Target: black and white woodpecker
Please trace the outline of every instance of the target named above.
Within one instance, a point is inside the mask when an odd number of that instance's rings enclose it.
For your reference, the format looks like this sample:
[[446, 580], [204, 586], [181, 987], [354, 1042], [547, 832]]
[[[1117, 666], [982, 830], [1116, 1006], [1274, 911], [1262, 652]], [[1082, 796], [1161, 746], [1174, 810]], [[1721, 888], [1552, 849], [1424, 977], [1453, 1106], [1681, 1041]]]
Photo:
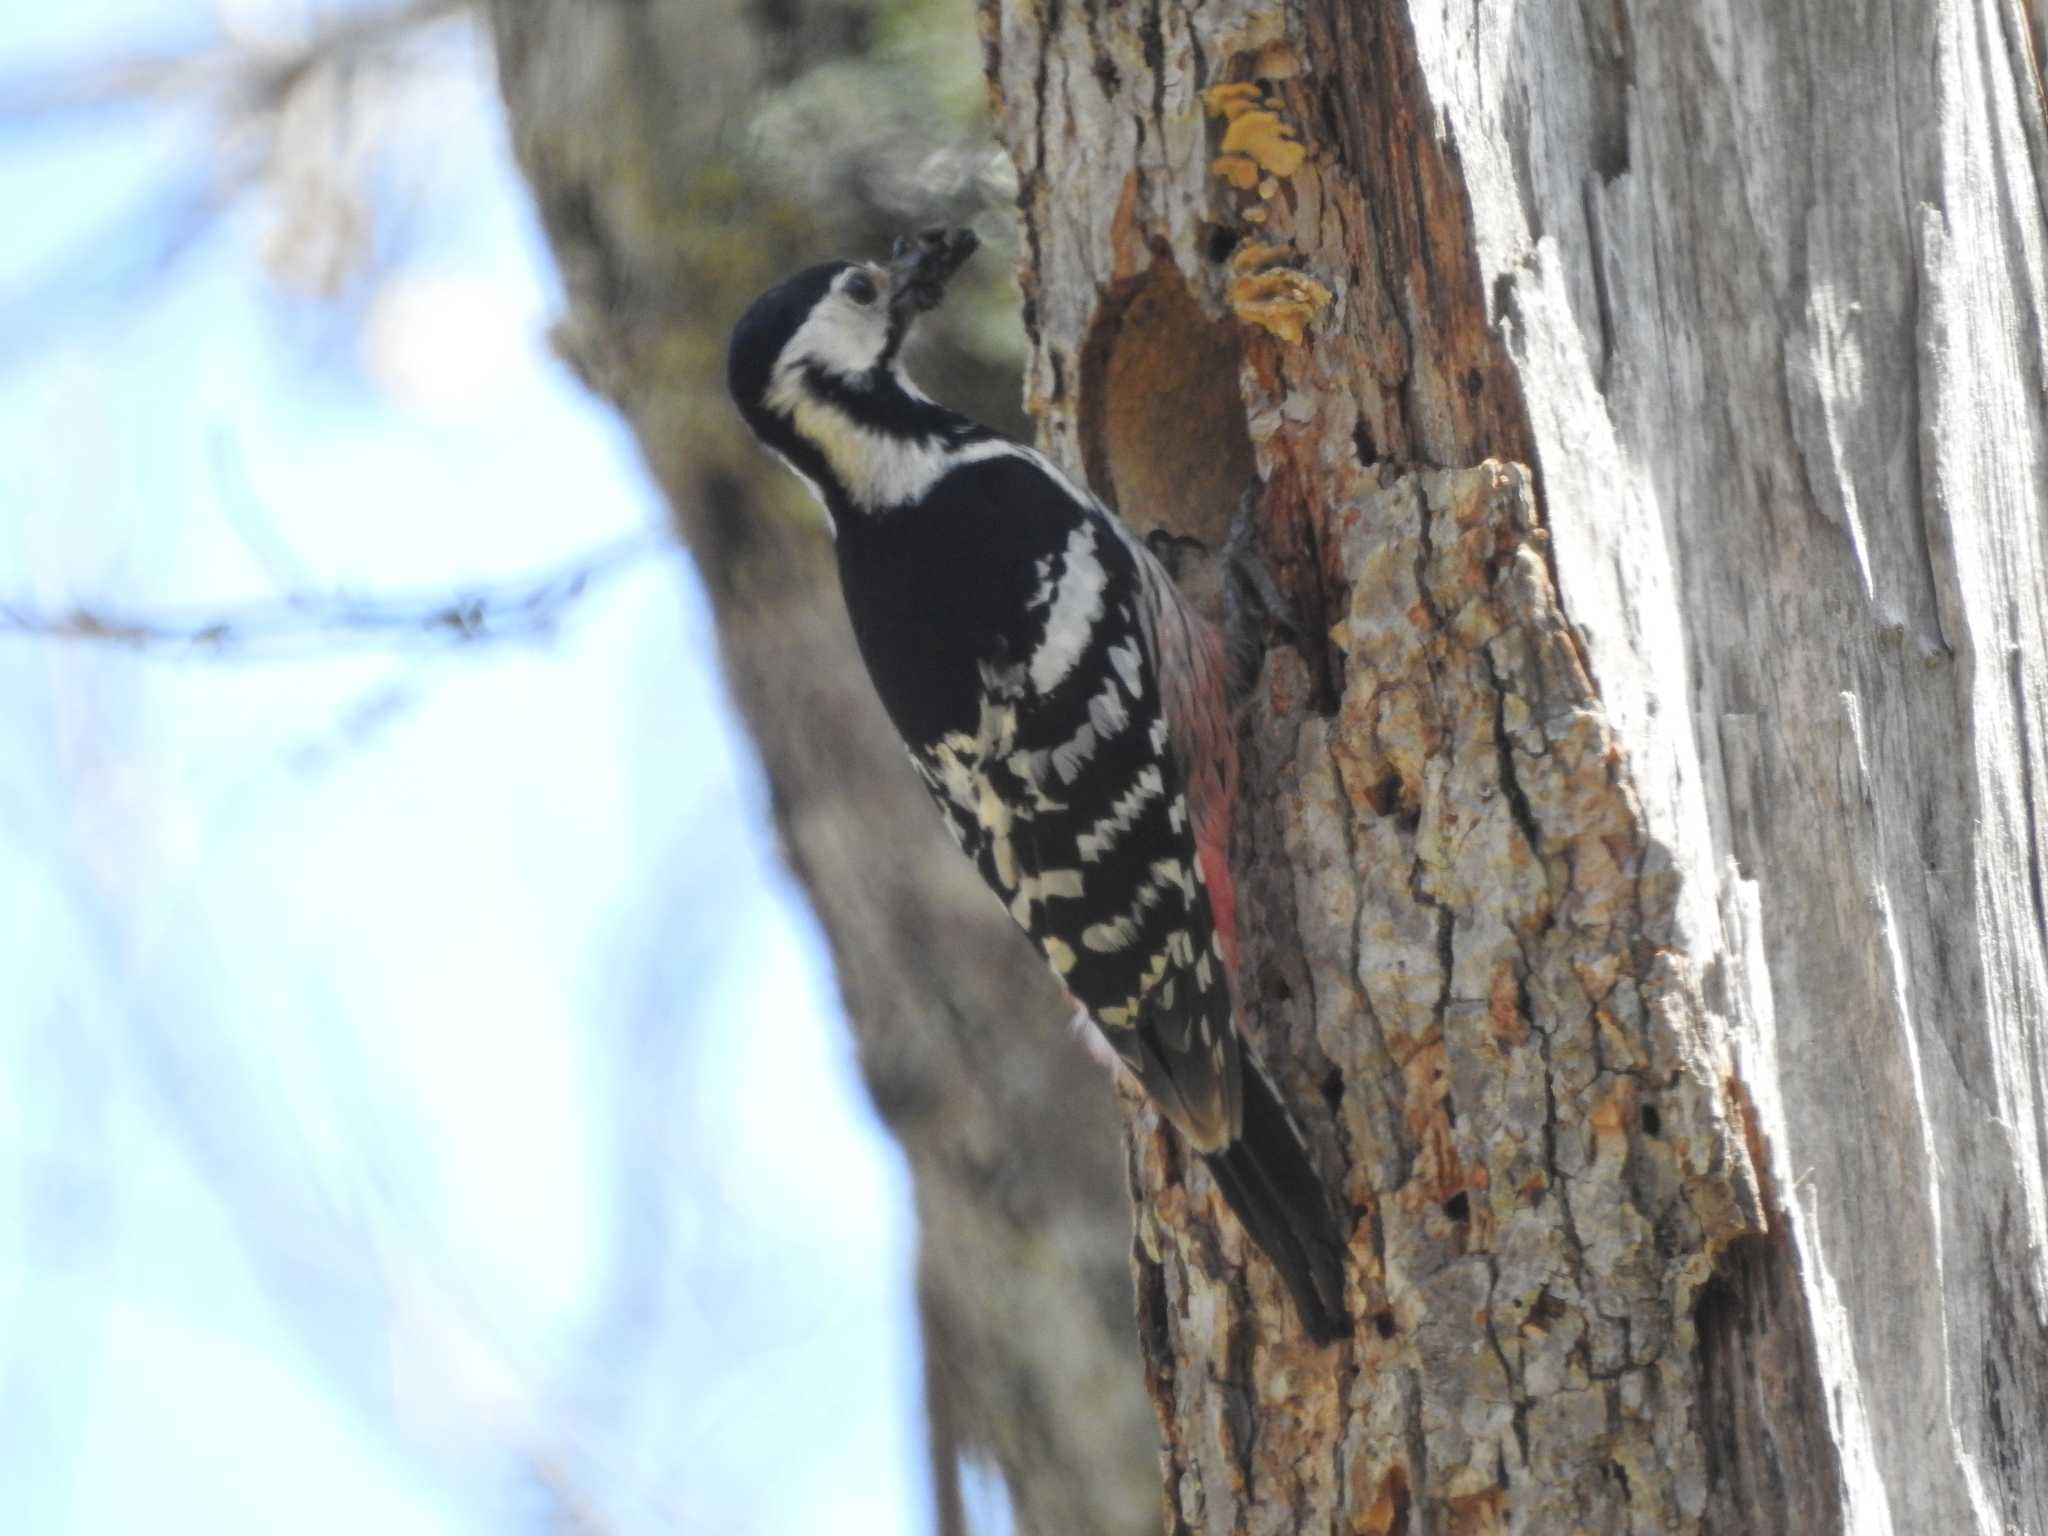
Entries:
[[888, 265], [834, 262], [808, 268], [760, 295], [734, 329], [728, 360], [728, 387], [748, 425], [813, 491], [830, 517], [851, 628], [876, 690], [957, 843], [1165, 1116], [1203, 1157], [1227, 1203], [1283, 1278], [1307, 1332], [1322, 1342], [1347, 1333], [1340, 1227], [1302, 1141], [1239, 1033], [1235, 899], [1227, 855], [1237, 768], [1222, 641], [1139, 538], [1042, 455], [929, 400], [904, 373], [900, 350], [917, 317], [935, 307], [977, 240], [962, 228], [902, 239]]

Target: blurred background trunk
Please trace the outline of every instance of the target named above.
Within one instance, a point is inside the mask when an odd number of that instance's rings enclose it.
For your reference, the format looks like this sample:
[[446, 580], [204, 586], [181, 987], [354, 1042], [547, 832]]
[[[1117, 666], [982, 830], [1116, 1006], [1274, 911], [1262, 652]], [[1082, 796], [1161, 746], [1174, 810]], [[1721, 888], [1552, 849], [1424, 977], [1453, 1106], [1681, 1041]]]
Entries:
[[[824, 533], [758, 460], [719, 393], [722, 330], [754, 291], [796, 265], [965, 207], [895, 205], [848, 216], [825, 135], [806, 188], [692, 117], [712, 74], [769, 82], [807, 47], [859, 46], [864, 13], [502, 0], [491, 7], [514, 139], [566, 277], [561, 351], [627, 417], [706, 577], [734, 701], [759, 745], [787, 852], [829, 935], [872, 1089], [912, 1159], [940, 1497], [963, 1456], [993, 1459], [1029, 1532], [1149, 1529], [1161, 1480], [1128, 1352], [1135, 1341], [1164, 1434], [1169, 1530], [1999, 1531], [2048, 1525], [2048, 1207], [2042, 874], [2043, 129], [2039, 74], [2017, 5], [1794, 6], [1739, 18], [1651, 4], [1437, 13], [1396, 5], [984, 8], [998, 130], [1017, 167], [1030, 405], [1041, 443], [1136, 522], [1211, 537], [1256, 476], [1262, 539], [1309, 640], [1271, 655], [1247, 719], [1247, 994], [1262, 1049], [1354, 1211], [1354, 1344], [1327, 1354], [1300, 1341], [1279, 1291], [1147, 1110], [1128, 1104], [1128, 1166], [1140, 1190], [1136, 1340], [1109, 1087], [1061, 1031], [1051, 986], [935, 828], [847, 646]], [[940, 391], [999, 420], [997, 368]]]
[[[1024, 1529], [1075, 1532], [1148, 1530], [1158, 1509], [1156, 1435], [1134, 1367], [1129, 1259], [1131, 1222], [1109, 1079], [1073, 1039], [1051, 978], [952, 846], [871, 691], [846, 625], [827, 528], [792, 477], [756, 448], [725, 399], [725, 331], [755, 293], [799, 267], [839, 251], [882, 254], [898, 228], [976, 211], [972, 181], [909, 186], [900, 204], [879, 184], [890, 108], [928, 113], [914, 128], [920, 159], [951, 130], [930, 79], [893, 88], [852, 70], [883, 26], [917, 26], [915, 5], [885, 16], [867, 5], [595, 4], [585, 0], [510, 0], [489, 8], [513, 139], [566, 282], [557, 349], [628, 421], [705, 581], [729, 694], [757, 749], [783, 851], [823, 926], [871, 1094], [910, 1160], [920, 1232], [919, 1288], [941, 1520], [957, 1530], [961, 1461], [999, 1467]], [[1014, 364], [953, 317], [943, 367], [925, 373], [931, 388], [1021, 432]], [[836, 69], [849, 75], [851, 125], [774, 124], [777, 87]], [[953, 16], [977, 110], [982, 102], [965, 16]], [[964, 282], [1008, 285], [1000, 249]]]

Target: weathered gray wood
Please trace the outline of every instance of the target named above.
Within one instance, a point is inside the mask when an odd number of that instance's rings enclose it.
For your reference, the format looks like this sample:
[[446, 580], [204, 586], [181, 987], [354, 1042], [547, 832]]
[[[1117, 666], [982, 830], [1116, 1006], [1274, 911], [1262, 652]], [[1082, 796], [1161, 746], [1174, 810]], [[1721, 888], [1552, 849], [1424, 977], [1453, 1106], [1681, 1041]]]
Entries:
[[[1146, 1195], [1143, 1341], [1169, 1447], [1172, 1518], [1187, 1528], [1992, 1531], [2048, 1529], [2048, 1149], [2041, 854], [2044, 310], [2041, 81], [2017, 4], [1354, 6], [1071, 8], [1004, 0], [983, 10], [1003, 132], [1020, 168], [1035, 346], [1031, 399], [1048, 446], [1141, 520], [1212, 527], [1247, 458], [1231, 432], [1172, 430], [1215, 419], [1216, 354], [1230, 348], [1271, 551], [1328, 650], [1276, 662], [1251, 736], [1256, 1019], [1321, 1153], [1357, 1207], [1360, 1344], [1337, 1358], [1302, 1352], [1262, 1268], [1207, 1225], [1204, 1188], [1140, 1111], [1133, 1159]], [[1526, 675], [1443, 619], [1465, 612], [1577, 663], [1533, 690], [1612, 747], [1617, 811], [1602, 856], [1528, 787], [1571, 772]], [[1575, 1340], [1546, 1372], [1495, 1306], [1519, 1234], [1557, 1230], [1551, 1196], [1502, 1188], [1516, 1130], [1536, 1123], [1571, 1222], [1535, 1332]], [[1534, 596], [1440, 570], [1436, 531], [1486, 500], [1472, 482], [1409, 473], [1492, 457], [1531, 463], [1541, 496], [1490, 501], [1493, 536], [1544, 580]], [[1571, 1005], [1541, 985], [1555, 928], [1625, 891], [1633, 903], [1570, 969], [1634, 981], [1629, 1007], [1595, 1019], [1592, 1078], [1569, 1071]], [[1633, 1086], [1620, 1112], [1571, 1091], [1617, 1070]], [[1612, 1263], [1648, 1212], [1647, 1269]], [[1542, 1068], [1516, 1065], [1517, 1027], [1546, 1043]], [[1748, 1145], [1765, 1185], [1754, 1208], [1733, 1142]], [[1675, 1171], [1689, 1221], [1655, 1225]], [[1445, 1247], [1453, 1194], [1472, 1228]], [[1601, 1331], [1634, 1319], [1619, 1356]]]
[[1726, 971], [1720, 994], [1798, 1254], [1854, 1530], [2048, 1531], [2048, 1134], [2041, 867], [2044, 556], [2044, 165], [2040, 83], [2016, 4], [1810, 1], [1766, 8], [1639, 5], [1416, 14], [1419, 54], [1471, 182], [1483, 275], [1512, 344], [1537, 434], [1560, 591], [1632, 757], [1649, 822], [1681, 863], [1695, 954]]

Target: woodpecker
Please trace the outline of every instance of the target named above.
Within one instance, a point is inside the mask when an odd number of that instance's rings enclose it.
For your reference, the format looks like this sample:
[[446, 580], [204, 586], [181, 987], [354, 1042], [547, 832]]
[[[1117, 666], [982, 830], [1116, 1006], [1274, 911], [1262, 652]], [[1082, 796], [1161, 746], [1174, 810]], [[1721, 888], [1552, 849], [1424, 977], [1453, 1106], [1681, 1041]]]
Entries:
[[728, 355], [728, 389], [750, 429], [808, 485], [832, 522], [841, 583], [855, 639], [878, 695], [958, 845], [1166, 1118], [1204, 1159], [1225, 1201], [1282, 1277], [1308, 1334], [1323, 1343], [1347, 1333], [1340, 1227], [1299, 1135], [1238, 1030], [1236, 909], [1227, 851], [1238, 769], [1221, 634], [1190, 606], [1147, 545], [1040, 453], [930, 400], [904, 372], [903, 342], [978, 245], [971, 231], [953, 228], [899, 240], [888, 264], [833, 262], [811, 267], [761, 294], [736, 325]]

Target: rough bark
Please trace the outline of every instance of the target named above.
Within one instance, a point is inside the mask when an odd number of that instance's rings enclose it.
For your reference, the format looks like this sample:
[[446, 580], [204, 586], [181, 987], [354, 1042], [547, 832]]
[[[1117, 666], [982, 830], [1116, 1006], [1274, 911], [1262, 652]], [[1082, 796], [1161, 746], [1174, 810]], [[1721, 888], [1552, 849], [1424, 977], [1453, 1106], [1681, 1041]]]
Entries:
[[[990, 0], [982, 15], [1002, 131], [1021, 172], [1033, 405], [1046, 446], [1137, 520], [1214, 536], [1255, 474], [1264, 540], [1310, 639], [1271, 657], [1246, 721], [1247, 807], [1240, 834], [1252, 1027], [1354, 1215], [1354, 1345], [1318, 1353], [1299, 1340], [1276, 1284], [1148, 1111], [1127, 1100], [1129, 1168], [1140, 1189], [1138, 1340], [1166, 1445], [1169, 1520], [1184, 1531], [2048, 1531], [2048, 1236], [2043, 859], [2044, 140], [2028, 15], [2012, 0], [1801, 0], [1745, 11], [1641, 1], [1456, 9], [1342, 0], [1123, 7]], [[564, 351], [629, 420], [705, 574], [736, 704], [757, 739], [785, 843], [830, 936], [867, 1071], [917, 1177], [936, 1400], [1006, 1471], [1025, 1531], [1136, 1530], [1154, 1472], [1120, 1384], [1130, 1295], [1106, 1093], [1058, 1034], [1050, 988], [935, 830], [856, 674], [820, 533], [763, 490], [716, 393], [717, 337], [755, 278], [705, 231], [744, 210], [759, 273], [815, 256], [815, 232], [706, 150], [689, 105], [707, 73], [752, 68], [703, 5], [493, 0], [513, 135], [567, 279]]]
[[[911, 1163], [921, 1237], [919, 1271], [941, 1514], [957, 1529], [957, 1457], [976, 1454], [1000, 1466], [1025, 1529], [1082, 1533], [1144, 1530], [1157, 1508], [1155, 1438], [1134, 1368], [1128, 1261], [1130, 1222], [1107, 1078], [1075, 1043], [1049, 977], [952, 848], [882, 715], [851, 646], [826, 532], [787, 477], [754, 449], [723, 396], [725, 331], [759, 287], [860, 237], [820, 227], [735, 151], [731, 104], [787, 57], [788, 44], [761, 53], [736, 4], [499, 0], [489, 8], [515, 147], [565, 280], [560, 351], [628, 422], [705, 582], [730, 696], [758, 751], [783, 849], [827, 935], [869, 1087]], [[815, 22], [781, 7], [780, 25], [799, 34]]]
[[1128, 1104], [1141, 1212], [1141, 1343], [1166, 1442], [1173, 1530], [1987, 1532], [2048, 1529], [2048, 1044], [2043, 1037], [2043, 385], [2048, 367], [2040, 77], [2017, 4], [1808, 0], [1746, 12], [1655, 3], [1443, 9], [1391, 3], [1105, 7], [990, 0], [982, 14], [1000, 120], [1022, 179], [1032, 403], [1045, 445], [1137, 520], [1212, 532], [1256, 469], [1265, 539], [1312, 640], [1271, 660], [1250, 720], [1243, 846], [1254, 1028], [1354, 1214], [1355, 1346], [1320, 1354], [1299, 1340], [1277, 1289], [1148, 1110]]

